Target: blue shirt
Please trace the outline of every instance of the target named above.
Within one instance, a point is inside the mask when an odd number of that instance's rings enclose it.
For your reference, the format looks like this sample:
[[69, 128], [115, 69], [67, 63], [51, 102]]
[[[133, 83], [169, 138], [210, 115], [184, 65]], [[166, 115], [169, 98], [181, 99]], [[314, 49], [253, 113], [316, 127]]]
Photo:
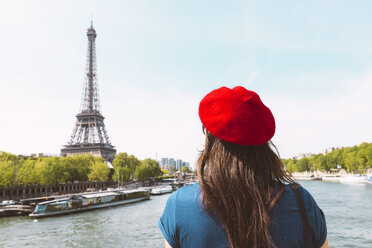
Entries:
[[[165, 238], [172, 248], [192, 248], [199, 247], [226, 248], [230, 248], [226, 232], [218, 220], [207, 215], [201, 207], [200, 201], [201, 191], [199, 183], [185, 187], [179, 189], [170, 196], [163, 213], [158, 223], [161, 230]], [[287, 184], [284, 192], [270, 216], [271, 224], [269, 230], [273, 243], [278, 247], [305, 247], [304, 231], [301, 219], [300, 213], [295, 194]], [[325, 241], [327, 234], [326, 222], [324, 214], [308, 191], [301, 187], [299, 190], [302, 196], [304, 203], [315, 247], [321, 247]]]

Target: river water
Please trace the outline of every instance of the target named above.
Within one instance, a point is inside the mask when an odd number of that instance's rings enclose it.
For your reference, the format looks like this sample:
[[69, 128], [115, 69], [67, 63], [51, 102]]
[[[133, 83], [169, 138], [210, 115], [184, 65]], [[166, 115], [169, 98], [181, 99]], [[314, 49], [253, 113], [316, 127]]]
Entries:
[[[34, 220], [28, 217], [13, 217], [0, 219], [0, 247], [129, 247], [164, 247], [163, 238], [157, 224], [169, 195], [154, 196], [149, 200], [133, 204], [63, 216]], [[372, 185], [348, 185], [336, 183], [330, 183], [319, 181], [299, 181], [313, 196], [326, 215], [328, 230], [328, 237], [331, 247], [372, 247]]]

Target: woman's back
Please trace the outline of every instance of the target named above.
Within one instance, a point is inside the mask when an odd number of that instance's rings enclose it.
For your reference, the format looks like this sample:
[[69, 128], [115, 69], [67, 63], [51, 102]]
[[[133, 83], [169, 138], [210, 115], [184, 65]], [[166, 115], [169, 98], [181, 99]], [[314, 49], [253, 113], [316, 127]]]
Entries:
[[301, 188], [292, 190], [288, 185], [297, 185], [286, 171], [271, 140], [275, 132], [276, 127], [274, 117], [269, 108], [264, 105], [257, 93], [239, 86], [232, 89], [222, 87], [211, 92], [202, 99], [199, 106], [199, 116], [202, 123], [205, 136], [205, 146], [197, 162], [197, 171], [199, 183], [191, 187], [187, 187], [172, 195], [167, 204], [164, 214], [159, 223], [164, 235], [172, 247], [231, 247], [235, 248], [306, 247], [321, 247], [326, 239], [326, 227], [324, 215], [308, 192]]
[[[190, 186], [186, 186], [171, 195], [168, 201], [162, 217], [159, 221], [159, 225], [165, 238], [173, 248], [180, 247], [217, 247], [226, 248], [230, 247], [227, 235], [221, 224], [216, 218], [210, 217], [202, 208], [200, 202], [201, 192], [199, 183]], [[305, 247], [304, 230], [301, 220], [300, 211], [297, 202], [295, 194], [287, 184], [283, 193], [280, 199], [270, 215], [270, 227], [269, 229], [272, 240], [272, 247]], [[301, 192], [310, 226], [314, 247], [321, 247], [327, 236], [327, 232], [325, 218], [323, 212], [317, 205], [310, 193], [303, 188], [298, 189]]]

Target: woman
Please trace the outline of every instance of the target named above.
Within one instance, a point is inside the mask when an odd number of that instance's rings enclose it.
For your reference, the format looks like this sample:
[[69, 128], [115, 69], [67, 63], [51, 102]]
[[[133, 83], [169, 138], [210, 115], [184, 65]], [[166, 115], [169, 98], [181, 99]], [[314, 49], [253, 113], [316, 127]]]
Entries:
[[167, 202], [164, 212], [159, 221], [159, 226], [165, 238], [166, 247], [192, 247], [230, 247], [234, 248], [257, 247], [328, 247], [326, 221], [323, 213], [309, 193], [293, 181], [286, 172], [278, 156], [273, 150], [274, 146], [270, 140], [275, 132], [275, 120], [270, 110], [262, 102], [257, 94], [239, 86], [232, 89], [224, 87], [214, 90], [203, 98], [199, 106], [199, 114], [205, 135], [205, 148], [199, 157], [197, 170], [199, 181], [195, 185], [183, 187], [171, 195]]

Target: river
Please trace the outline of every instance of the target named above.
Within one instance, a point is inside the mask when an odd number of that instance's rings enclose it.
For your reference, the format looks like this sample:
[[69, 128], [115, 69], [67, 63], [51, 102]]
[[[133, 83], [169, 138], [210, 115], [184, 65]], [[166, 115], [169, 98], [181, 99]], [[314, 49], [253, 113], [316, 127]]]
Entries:
[[[13, 217], [0, 219], [0, 247], [126, 247], [130, 248], [141, 247], [164, 247], [163, 238], [157, 224], [169, 195], [154, 196], [149, 200], [133, 204], [63, 216], [34, 220], [28, 217]], [[329, 242], [332, 247], [372, 247], [372, 185], [350, 185], [317, 181], [299, 181], [311, 193], [325, 213], [327, 221]]]

